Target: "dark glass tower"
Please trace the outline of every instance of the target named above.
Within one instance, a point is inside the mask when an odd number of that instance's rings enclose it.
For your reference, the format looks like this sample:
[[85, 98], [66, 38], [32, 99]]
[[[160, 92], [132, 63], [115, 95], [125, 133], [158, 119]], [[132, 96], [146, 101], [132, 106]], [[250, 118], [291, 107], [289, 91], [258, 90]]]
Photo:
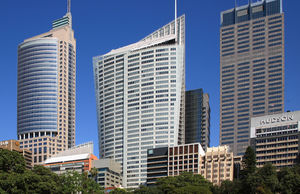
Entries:
[[221, 13], [220, 44], [220, 145], [230, 145], [235, 155], [243, 155], [245, 150], [249, 145], [250, 123], [250, 118], [269, 114], [280, 113], [284, 111], [284, 14], [282, 11], [282, 0], [265, 0], [234, 8]]
[[186, 113], [185, 118], [186, 122], [185, 135], [185, 142], [186, 144], [195, 143], [200, 143], [205, 151], [208, 146], [209, 148], [210, 140], [210, 113], [209, 98], [208, 94], [203, 93], [203, 89], [198, 89], [194, 90], [188, 91], [186, 93], [186, 104], [185, 111]]

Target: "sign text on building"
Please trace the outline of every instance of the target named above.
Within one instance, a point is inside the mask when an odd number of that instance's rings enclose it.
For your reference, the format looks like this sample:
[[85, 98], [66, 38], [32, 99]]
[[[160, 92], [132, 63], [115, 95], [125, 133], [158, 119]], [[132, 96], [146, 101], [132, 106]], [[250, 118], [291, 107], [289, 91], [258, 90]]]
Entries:
[[290, 116], [284, 116], [274, 117], [266, 119], [260, 121], [260, 124], [263, 125], [274, 123], [281, 122], [291, 121], [295, 118], [294, 117], [293, 115], [288, 115]]
[[1, 143], [0, 141], [0, 146], [8, 145], [8, 141], [2, 141]]

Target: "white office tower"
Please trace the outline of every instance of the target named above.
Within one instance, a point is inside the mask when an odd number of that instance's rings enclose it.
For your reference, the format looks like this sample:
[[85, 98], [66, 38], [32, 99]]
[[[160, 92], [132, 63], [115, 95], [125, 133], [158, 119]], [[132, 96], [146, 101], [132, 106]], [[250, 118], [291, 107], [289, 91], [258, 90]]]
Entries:
[[102, 56], [94, 57], [93, 61], [97, 107], [99, 144], [100, 154], [100, 158], [113, 158], [122, 165], [123, 177], [123, 186], [128, 187], [135, 187], [146, 182], [147, 174], [147, 149], [169, 146], [176, 146], [184, 142], [184, 128], [185, 76], [185, 15], [178, 18], [175, 27], [175, 20], [168, 24], [136, 43], [114, 50]]

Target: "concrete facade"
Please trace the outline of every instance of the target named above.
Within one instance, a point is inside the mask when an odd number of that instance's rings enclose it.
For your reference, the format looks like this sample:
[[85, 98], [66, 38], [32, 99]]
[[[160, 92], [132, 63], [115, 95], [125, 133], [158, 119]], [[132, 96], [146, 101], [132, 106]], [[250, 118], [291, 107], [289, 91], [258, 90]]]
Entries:
[[300, 111], [293, 112], [288, 112], [284, 113], [252, 118], [251, 121], [251, 145], [254, 149], [256, 153], [257, 167], [261, 167], [267, 163], [271, 163], [278, 168], [290, 167], [296, 164], [300, 149], [300, 131], [299, 127], [300, 123]]
[[149, 149], [148, 152], [148, 168], [147, 185], [151, 185], [155, 184], [158, 178], [170, 176], [177, 176], [184, 172], [191, 172], [195, 174], [201, 174], [204, 178], [208, 180], [214, 184], [220, 185], [224, 180], [233, 180], [234, 172], [234, 162], [233, 153], [230, 151], [228, 146], [222, 146], [211, 148], [207, 148], [207, 151], [205, 153], [204, 151], [199, 143], [195, 144], [189, 144], [177, 146], [176, 147]]
[[91, 170], [93, 161], [99, 159], [94, 155], [93, 154], [93, 143], [89, 142], [89, 143], [82, 144], [71, 148], [67, 150], [59, 152], [58, 154], [52, 156], [45, 161], [44, 162], [44, 166], [48, 168], [53, 172], [57, 174], [63, 174], [69, 171], [75, 171], [79, 173], [88, 172]]
[[121, 165], [113, 160], [111, 159], [98, 159], [100, 160], [96, 160], [92, 161], [92, 167], [97, 169], [96, 182], [101, 186], [105, 188], [108, 188], [113, 187], [118, 188], [122, 186], [122, 182]]
[[220, 144], [230, 146], [235, 155], [244, 155], [245, 150], [250, 144], [250, 118], [265, 115], [284, 112], [284, 69], [285, 65], [284, 46], [284, 14], [282, 11], [282, 0], [264, 0], [258, 2], [228, 10], [221, 13], [220, 44]]

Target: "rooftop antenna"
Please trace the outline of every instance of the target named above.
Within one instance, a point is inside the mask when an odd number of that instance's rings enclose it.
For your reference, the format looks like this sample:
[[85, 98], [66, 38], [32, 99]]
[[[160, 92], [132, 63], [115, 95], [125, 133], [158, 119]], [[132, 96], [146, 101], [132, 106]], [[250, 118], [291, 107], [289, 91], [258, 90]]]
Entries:
[[71, 0], [67, 0], [67, 5], [68, 3], [67, 8], [67, 14], [65, 15], [68, 15], [69, 21], [69, 25], [72, 29], [72, 22], [71, 7]]
[[174, 19], [175, 25], [174, 23], [175, 27], [175, 42], [177, 42], [177, 0], [175, 0], [175, 21]]
[[71, 13], [71, 0], [68, 0], [67, 11], [67, 13]]

